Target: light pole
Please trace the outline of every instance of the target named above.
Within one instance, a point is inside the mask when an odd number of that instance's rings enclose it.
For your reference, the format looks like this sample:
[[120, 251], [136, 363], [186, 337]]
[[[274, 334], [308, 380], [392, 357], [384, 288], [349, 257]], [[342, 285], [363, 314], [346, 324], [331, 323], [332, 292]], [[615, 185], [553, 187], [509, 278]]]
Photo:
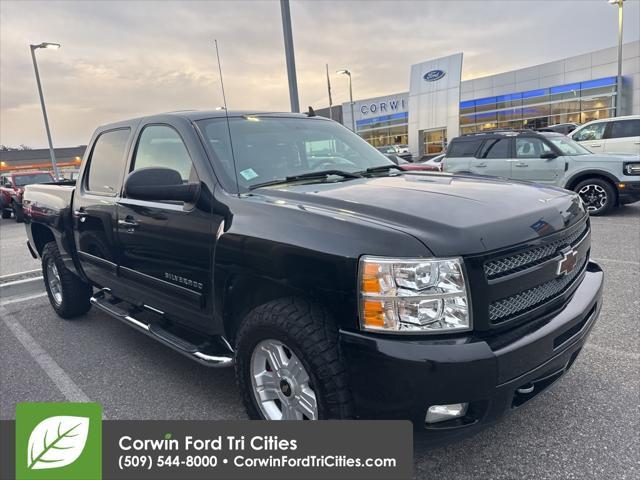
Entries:
[[289, 88], [290, 102], [292, 112], [300, 112], [299, 103], [296, 71], [293, 39], [291, 23], [291, 17], [289, 5], [289, 0], [280, 0], [282, 21], [283, 25], [283, 31], [285, 51]]
[[52, 142], [46, 109], [42, 90], [38, 67], [35, 54], [35, 50], [40, 48], [49, 49], [59, 49], [61, 45], [56, 43], [44, 42], [37, 45], [30, 44], [30, 49], [33, 62], [39, 95], [41, 105], [43, 114], [52, 165], [55, 178], [59, 180], [59, 174]]
[[608, 0], [608, 4], [617, 5], [618, 7], [618, 57], [617, 74], [615, 116], [620, 116], [621, 99], [622, 89], [622, 50], [623, 28], [623, 4], [624, 0]]
[[351, 112], [352, 126], [352, 130], [354, 133], [356, 132], [355, 123], [354, 107], [352, 87], [352, 78], [351, 73], [350, 71], [346, 69], [341, 69], [343, 70], [339, 70], [335, 73], [340, 74], [348, 75], [349, 81], [350, 106]]

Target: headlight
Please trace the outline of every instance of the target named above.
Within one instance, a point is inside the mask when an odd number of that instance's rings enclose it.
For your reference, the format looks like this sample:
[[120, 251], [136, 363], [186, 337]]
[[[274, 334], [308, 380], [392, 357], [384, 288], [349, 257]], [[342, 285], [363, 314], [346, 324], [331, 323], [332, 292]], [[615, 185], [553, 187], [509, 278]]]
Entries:
[[359, 261], [360, 321], [361, 327], [366, 330], [402, 333], [431, 333], [464, 331], [471, 329], [471, 320], [462, 260], [458, 258], [442, 259], [398, 259], [364, 256]]
[[624, 166], [623, 170], [626, 175], [640, 175], [640, 163], [625, 163]]

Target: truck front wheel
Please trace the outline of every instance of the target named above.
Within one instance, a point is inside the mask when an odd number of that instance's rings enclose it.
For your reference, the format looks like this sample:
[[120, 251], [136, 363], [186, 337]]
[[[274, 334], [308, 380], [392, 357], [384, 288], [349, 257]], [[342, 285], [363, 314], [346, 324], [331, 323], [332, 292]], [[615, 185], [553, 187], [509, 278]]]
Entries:
[[299, 298], [285, 298], [272, 301], [253, 310], [241, 325], [236, 342], [236, 378], [248, 413], [251, 419], [287, 420], [343, 419], [352, 417], [351, 397], [348, 388], [347, 374], [338, 347], [338, 328], [328, 314], [320, 307]]
[[44, 280], [49, 300], [56, 313], [62, 318], [69, 319], [86, 313], [91, 307], [90, 299], [92, 295], [92, 287], [83, 281], [65, 267], [55, 242], [49, 242], [44, 247], [42, 253], [42, 267]]

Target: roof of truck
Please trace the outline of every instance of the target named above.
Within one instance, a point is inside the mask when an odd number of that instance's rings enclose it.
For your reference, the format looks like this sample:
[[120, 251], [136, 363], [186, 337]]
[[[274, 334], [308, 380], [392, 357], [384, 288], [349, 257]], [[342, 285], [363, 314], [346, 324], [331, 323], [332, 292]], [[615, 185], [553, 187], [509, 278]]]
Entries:
[[223, 110], [183, 110], [160, 113], [122, 120], [117, 122], [101, 125], [98, 130], [108, 129], [139, 121], [153, 119], [157, 119], [161, 117], [172, 116], [183, 118], [191, 121], [195, 121], [213, 118], [225, 118], [228, 112], [228, 117], [259, 116], [307, 118], [315, 118], [325, 120], [329, 120], [328, 118], [317, 116], [309, 117], [308, 113], [275, 112], [248, 110], [236, 110], [227, 112]]

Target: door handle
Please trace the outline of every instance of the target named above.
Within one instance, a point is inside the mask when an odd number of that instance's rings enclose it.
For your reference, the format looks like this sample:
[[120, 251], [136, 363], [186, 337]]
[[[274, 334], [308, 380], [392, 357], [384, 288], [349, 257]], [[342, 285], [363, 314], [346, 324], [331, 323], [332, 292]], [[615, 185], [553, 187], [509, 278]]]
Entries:
[[518, 167], [527, 167], [530, 166], [526, 163], [516, 163], [515, 166]]
[[600, 144], [591, 144], [588, 146], [593, 147], [602, 147], [602, 145]]
[[73, 215], [74, 217], [79, 219], [79, 222], [83, 223], [85, 222], [88, 215], [88, 214], [82, 207], [78, 209], [73, 211]]
[[118, 224], [119, 226], [124, 228], [125, 229], [129, 232], [134, 232], [132, 231], [140, 225], [140, 224], [134, 220], [132, 216], [127, 216], [122, 220], [118, 220]]
[[483, 168], [487, 167], [487, 164], [485, 163], [482, 163], [474, 165], [478, 168]]

